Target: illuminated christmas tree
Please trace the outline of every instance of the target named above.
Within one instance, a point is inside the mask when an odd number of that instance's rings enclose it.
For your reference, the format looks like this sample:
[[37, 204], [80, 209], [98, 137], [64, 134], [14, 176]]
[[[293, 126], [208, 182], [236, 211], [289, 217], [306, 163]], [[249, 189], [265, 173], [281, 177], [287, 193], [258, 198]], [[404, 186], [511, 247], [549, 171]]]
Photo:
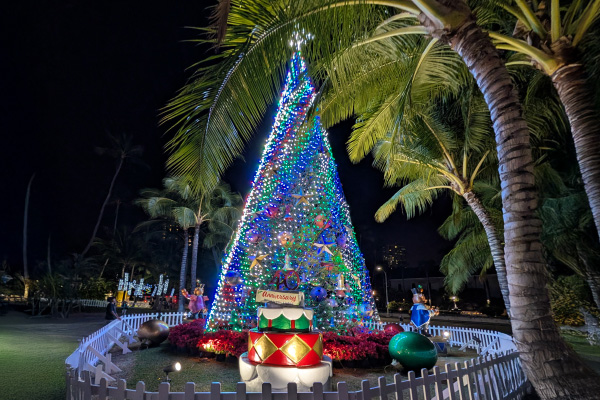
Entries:
[[298, 50], [292, 58], [272, 130], [267, 142], [238, 230], [228, 246], [217, 291], [207, 324], [207, 330], [256, 327], [257, 309], [255, 298], [258, 289], [292, 289], [304, 292], [307, 306], [315, 308], [315, 327], [324, 330], [343, 330], [369, 320], [379, 319], [373, 300], [370, 279], [351, 224], [349, 209], [344, 196], [326, 133], [317, 117], [307, 120], [307, 111], [315, 99], [315, 89], [306, 71], [305, 63]]

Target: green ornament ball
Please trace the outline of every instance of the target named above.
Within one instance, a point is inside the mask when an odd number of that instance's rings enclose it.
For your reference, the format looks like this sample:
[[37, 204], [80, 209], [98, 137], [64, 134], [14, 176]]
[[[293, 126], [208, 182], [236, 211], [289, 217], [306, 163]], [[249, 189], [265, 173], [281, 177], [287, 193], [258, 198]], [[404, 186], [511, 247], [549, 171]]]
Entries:
[[407, 370], [419, 371], [423, 368], [430, 369], [437, 363], [437, 352], [433, 343], [426, 337], [420, 334], [413, 332], [403, 332], [393, 336], [389, 344], [389, 352], [392, 357], [399, 362]]

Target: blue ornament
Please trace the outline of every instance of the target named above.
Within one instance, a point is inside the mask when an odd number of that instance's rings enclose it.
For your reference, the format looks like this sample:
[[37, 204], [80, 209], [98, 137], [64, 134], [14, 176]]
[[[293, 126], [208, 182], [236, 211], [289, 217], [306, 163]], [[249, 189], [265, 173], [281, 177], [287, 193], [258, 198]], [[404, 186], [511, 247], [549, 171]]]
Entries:
[[227, 271], [225, 274], [225, 280], [227, 284], [232, 285], [234, 286], [239, 284], [242, 283], [242, 279], [240, 273], [237, 271]]
[[310, 297], [315, 301], [319, 302], [323, 300], [327, 297], [327, 292], [324, 288], [320, 287], [315, 287], [311, 290], [310, 295]]

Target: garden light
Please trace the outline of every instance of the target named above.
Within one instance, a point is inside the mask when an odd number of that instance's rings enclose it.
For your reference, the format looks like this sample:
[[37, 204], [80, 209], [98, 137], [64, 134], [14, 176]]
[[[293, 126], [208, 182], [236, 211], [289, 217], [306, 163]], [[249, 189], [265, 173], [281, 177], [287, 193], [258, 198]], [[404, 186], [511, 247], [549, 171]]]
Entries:
[[452, 334], [448, 331], [444, 331], [442, 335], [443, 335], [444, 339], [448, 339], [451, 335]]
[[165, 380], [166, 382], [170, 382], [169, 375], [169, 373], [174, 372], [179, 372], [181, 369], [181, 365], [179, 362], [175, 362], [175, 363], [169, 365], [163, 368], [163, 373], [164, 371], [166, 375]]

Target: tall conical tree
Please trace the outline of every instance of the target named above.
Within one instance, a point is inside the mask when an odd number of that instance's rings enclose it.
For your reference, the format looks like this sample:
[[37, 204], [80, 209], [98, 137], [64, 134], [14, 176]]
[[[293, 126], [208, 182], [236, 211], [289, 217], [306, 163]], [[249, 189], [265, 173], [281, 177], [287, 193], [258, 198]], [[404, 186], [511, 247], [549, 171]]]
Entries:
[[[348, 206], [345, 200], [327, 138], [318, 118], [307, 120], [307, 111], [315, 97], [315, 89], [306, 72], [306, 65], [298, 51], [293, 57], [279, 104], [278, 112], [249, 196], [240, 225], [227, 251], [214, 303], [209, 316], [208, 329], [238, 329], [243, 326], [252, 326], [256, 318], [256, 290], [264, 288], [296, 288], [304, 292], [307, 304], [316, 308], [316, 327], [322, 329], [343, 329], [365, 320], [378, 319], [372, 296], [370, 280], [352, 228]], [[321, 288], [328, 292], [328, 300], [309, 295], [314, 288]], [[284, 277], [288, 277], [286, 284], [279, 283]]]

